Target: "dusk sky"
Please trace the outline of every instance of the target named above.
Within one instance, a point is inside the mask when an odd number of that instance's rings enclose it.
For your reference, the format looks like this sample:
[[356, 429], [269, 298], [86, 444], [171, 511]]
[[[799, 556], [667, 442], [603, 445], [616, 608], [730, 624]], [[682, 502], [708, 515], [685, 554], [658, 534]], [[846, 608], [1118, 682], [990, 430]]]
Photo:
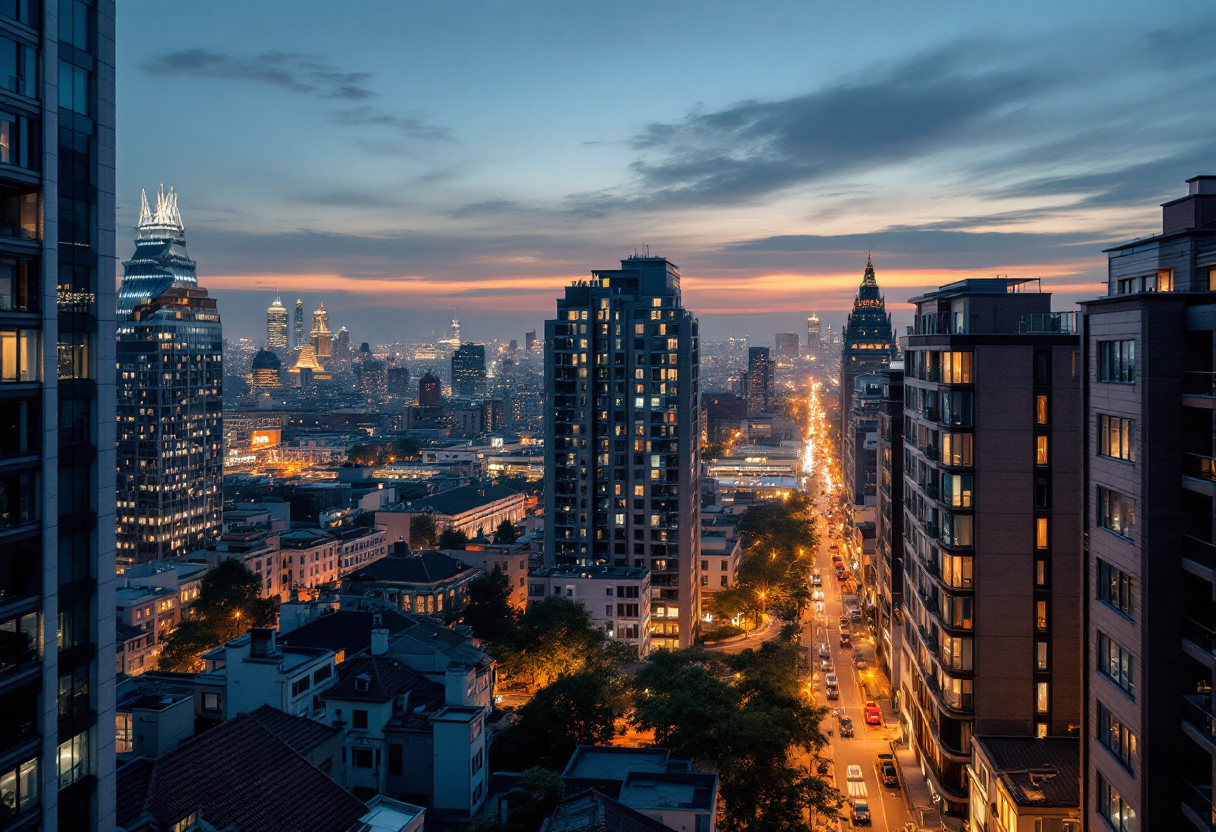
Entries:
[[219, 298], [226, 336], [265, 338], [264, 311], [278, 290], [287, 306], [302, 296], [309, 313], [323, 298], [334, 328], [345, 324], [357, 341], [422, 340], [457, 312], [470, 339], [519, 338], [552, 314], [564, 283], [608, 267], [644, 244], [681, 266], [685, 304], [700, 316], [706, 338], [748, 334], [764, 343], [777, 331], [804, 331], [811, 308], [838, 326], [872, 250], [880, 284], [898, 324], [908, 320], [908, 296], [965, 276], [1041, 276], [1060, 308], [1103, 291], [1106, 244], [1160, 231], [1160, 202], [1185, 194], [1185, 178], [1216, 171], [1216, 4], [1189, 0], [1161, 3], [789, 2], [378, 2], [122, 0], [118, 10], [118, 251], [129, 257], [141, 188], [175, 187], [201, 283]]

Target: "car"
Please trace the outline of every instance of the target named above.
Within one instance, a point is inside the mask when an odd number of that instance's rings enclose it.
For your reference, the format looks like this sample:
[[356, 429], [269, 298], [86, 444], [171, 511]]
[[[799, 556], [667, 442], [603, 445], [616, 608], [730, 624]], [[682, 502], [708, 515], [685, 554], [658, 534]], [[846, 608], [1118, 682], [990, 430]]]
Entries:
[[860, 765], [848, 765], [846, 771], [846, 781], [859, 782], [864, 780], [864, 776]]
[[822, 586], [822, 577], [817, 573], [811, 576], [811, 585], [814, 587], [818, 587]]
[[895, 788], [899, 787], [899, 781], [897, 771], [893, 762], [889, 760], [880, 760], [876, 765], [879, 778], [884, 786]]
[[847, 648], [851, 645], [850, 634], [846, 632], [841, 632], [839, 642], [841, 648]]
[[821, 659], [821, 671], [827, 673], [832, 672], [833, 668], [831, 660], [829, 658]]
[[854, 737], [854, 728], [851, 718], [842, 715], [839, 720], [839, 733], [842, 738], [850, 738]]
[[834, 554], [831, 556], [831, 560], [835, 565], [839, 566], [843, 564], [843, 558], [838, 554]]
[[847, 576], [844, 570], [840, 568], [837, 572], [836, 578], [839, 582], [843, 582], [847, 581]]
[[824, 678], [825, 685], [828, 687], [838, 687], [838, 679], [836, 674], [832, 673], [827, 673]]
[[859, 825], [870, 825], [871, 821], [870, 812], [866, 800], [854, 800], [852, 804], [852, 819], [854, 824]]
[[859, 609], [855, 608], [851, 608], [848, 612], [849, 619], [853, 621], [857, 621], [861, 619], [861, 614]]
[[838, 687], [826, 687], [826, 699], [833, 701], [839, 700], [840, 695]]
[[854, 665], [857, 670], [865, 670], [868, 666], [866, 658], [862, 655], [858, 655], [854, 657]]
[[822, 590], [813, 590], [812, 595], [812, 600], [817, 601], [825, 601], [825, 595]]
[[838, 544], [833, 543], [828, 546], [829, 551], [836, 551], [840, 548]]
[[826, 643], [820, 643], [819, 648], [819, 654], [820, 658], [830, 658], [830, 649]]
[[872, 701], [867, 701], [864, 707], [864, 712], [865, 722], [869, 725], [873, 725], [877, 726], [883, 724], [883, 719], [881, 711], [876, 702]]

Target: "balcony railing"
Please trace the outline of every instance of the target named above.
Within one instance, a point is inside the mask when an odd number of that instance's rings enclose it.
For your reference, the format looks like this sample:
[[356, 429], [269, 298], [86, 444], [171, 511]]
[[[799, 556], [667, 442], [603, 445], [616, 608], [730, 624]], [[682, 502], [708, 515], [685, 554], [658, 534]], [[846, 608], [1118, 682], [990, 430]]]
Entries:
[[1183, 615], [1182, 622], [1182, 639], [1188, 641], [1214, 658], [1216, 658], [1216, 634], [1209, 628], [1189, 617]]
[[939, 493], [939, 489], [936, 483], [931, 482], [922, 484], [922, 489], [928, 497], [935, 500], [938, 499]]
[[1216, 482], [1216, 459], [1201, 454], [1185, 453], [1183, 472], [1185, 476]]
[[927, 459], [934, 461], [939, 461], [941, 457], [940, 447], [931, 445], [927, 445], [921, 448], [922, 452]]
[[929, 421], [938, 422], [940, 419], [940, 411], [934, 407], [926, 407], [923, 412], [923, 417]]
[[1216, 373], [1207, 371], [1187, 371], [1182, 373], [1183, 379], [1183, 391], [1184, 395], [1216, 398]]
[[1019, 325], [1019, 333], [1024, 334], [1075, 334], [1077, 329], [1075, 312], [1053, 312], [1022, 316]]
[[1183, 534], [1182, 539], [1182, 557], [1207, 568], [1216, 570], [1216, 546], [1212, 543], [1203, 541], [1191, 535]]
[[1216, 746], [1216, 715], [1211, 714], [1211, 698], [1197, 695], [1183, 696], [1183, 720], [1194, 727]]
[[1216, 830], [1216, 805], [1213, 805], [1212, 796], [1212, 789], [1210, 785], [1198, 786], [1189, 782], [1184, 779], [1182, 783], [1182, 803], [1196, 815], [1206, 826], [1210, 830]]

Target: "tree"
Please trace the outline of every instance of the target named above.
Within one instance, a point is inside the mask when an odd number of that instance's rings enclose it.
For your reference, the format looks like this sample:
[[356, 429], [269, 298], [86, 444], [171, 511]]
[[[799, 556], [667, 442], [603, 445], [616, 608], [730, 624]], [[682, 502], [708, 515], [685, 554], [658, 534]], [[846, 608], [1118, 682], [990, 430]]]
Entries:
[[396, 439], [389, 443], [388, 450], [388, 454], [392, 461], [399, 461], [412, 459], [416, 459], [420, 457], [420, 446], [416, 440], [408, 437]]
[[504, 519], [497, 527], [494, 538], [496, 543], [513, 543], [517, 538], [516, 528], [512, 522], [508, 519]]
[[496, 563], [492, 571], [479, 575], [469, 583], [467, 600], [462, 612], [462, 622], [470, 626], [476, 638], [491, 642], [501, 641], [509, 636], [516, 625], [517, 613], [510, 603], [511, 588], [509, 577]]
[[437, 545], [439, 549], [451, 549], [462, 550], [468, 545], [468, 535], [463, 531], [452, 528], [448, 528], [443, 530], [439, 535]]
[[509, 638], [491, 646], [490, 651], [499, 659], [499, 680], [518, 681], [535, 688], [545, 686], [561, 676], [571, 675], [589, 668], [612, 673], [628, 657], [630, 650], [626, 645], [608, 638], [606, 633], [593, 625], [590, 614], [578, 603], [560, 596], [549, 596], [530, 604]]
[[169, 635], [158, 660], [158, 668], [162, 670], [198, 670], [200, 654], [236, 637], [250, 628], [274, 624], [276, 613], [274, 602], [261, 596], [262, 588], [261, 579], [236, 560], [227, 557], [203, 576], [199, 597], [193, 607], [194, 617], [183, 622]]
[[435, 520], [433, 514], [420, 514], [412, 517], [410, 521], [410, 542], [413, 547], [420, 548], [431, 546], [436, 540], [438, 536]]
[[620, 676], [593, 671], [585, 671], [561, 677], [539, 690], [518, 712], [514, 721], [500, 734], [493, 747], [496, 769], [513, 770], [538, 765], [550, 768], [562, 768], [579, 744], [607, 744], [613, 739], [616, 718], [624, 712], [628, 702]]
[[558, 772], [540, 767], [533, 767], [523, 770], [515, 786], [506, 794], [507, 816], [503, 832], [537, 832], [545, 820], [559, 804], [564, 794], [564, 785]]

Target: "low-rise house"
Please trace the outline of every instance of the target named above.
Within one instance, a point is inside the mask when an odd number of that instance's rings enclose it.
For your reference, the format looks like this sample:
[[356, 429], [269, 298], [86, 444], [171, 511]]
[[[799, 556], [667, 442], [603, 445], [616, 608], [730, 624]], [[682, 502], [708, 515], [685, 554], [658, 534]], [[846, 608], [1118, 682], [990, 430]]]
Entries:
[[280, 534], [261, 526], [234, 527], [225, 532], [201, 554], [212, 568], [227, 557], [238, 560], [251, 572], [259, 576], [262, 583], [262, 597], [280, 599], [285, 597], [280, 546]]
[[528, 595], [527, 584], [530, 551], [528, 545], [511, 544], [470, 544], [460, 550], [443, 550], [446, 554], [467, 564], [475, 566], [487, 573], [492, 572], [496, 566], [506, 575], [510, 592], [509, 601], [516, 610], [523, 611], [526, 607]]
[[476, 567], [438, 551], [424, 550], [416, 554], [410, 552], [403, 543], [397, 542], [388, 556], [347, 575], [342, 582], [341, 594], [344, 606], [356, 606], [367, 599], [378, 599], [393, 608], [422, 615], [441, 617], [460, 611], [467, 598], [467, 585], [481, 571]]
[[480, 483], [454, 488], [419, 499], [398, 503], [376, 512], [375, 524], [386, 531], [389, 541], [402, 540], [413, 544], [410, 535], [410, 522], [413, 517], [422, 514], [431, 514], [439, 531], [451, 529], [463, 532], [471, 539], [492, 536], [504, 519], [518, 525], [526, 516], [528, 499], [524, 494], [502, 485]]
[[115, 591], [118, 621], [143, 632], [151, 638], [152, 656], [158, 655], [167, 636], [180, 622], [180, 613], [177, 593], [174, 589], [148, 586], [124, 586]]
[[210, 829], [231, 832], [264, 832], [275, 829], [308, 832], [420, 832], [425, 810], [380, 796], [365, 804], [313, 765], [303, 754], [252, 714], [243, 714], [186, 742], [152, 761], [143, 757], [120, 767], [117, 776], [116, 826], [119, 832], [181, 832]]
[[116, 706], [116, 751], [120, 762], [137, 757], [155, 758], [171, 750], [193, 736], [195, 727], [194, 714], [194, 693], [192, 687], [185, 685], [165, 684], [154, 680], [139, 678], [120, 684]]
[[383, 529], [358, 527], [340, 532], [338, 548], [339, 574], [344, 575], [364, 568], [387, 555], [387, 534]]
[[716, 832], [716, 811], [718, 795], [718, 777], [716, 772], [693, 771], [689, 761], [671, 759], [665, 749], [592, 746], [578, 746], [562, 774], [566, 795], [571, 796], [592, 789], [679, 832]]
[[277, 645], [275, 629], [254, 628], [247, 633], [202, 655], [207, 670], [196, 678], [196, 695], [203, 698], [203, 716], [213, 716], [218, 707], [224, 719], [231, 719], [239, 714], [251, 712], [266, 704], [292, 715], [322, 718], [325, 710], [320, 695], [335, 683], [335, 656], [333, 651], [315, 648]]
[[737, 583], [739, 569], [742, 559], [741, 540], [737, 532], [737, 527], [732, 524], [707, 525], [703, 523], [700, 528], [701, 550], [701, 575], [700, 579], [702, 599], [720, 589], [731, 587]]
[[617, 640], [631, 646], [641, 658], [649, 654], [651, 617], [650, 598], [650, 572], [646, 568], [614, 566], [548, 566], [534, 571], [528, 578], [530, 603], [548, 596], [557, 595], [577, 602], [587, 610], [596, 626]]
[[116, 670], [117, 674], [140, 675], [155, 666], [156, 644], [153, 634], [127, 624], [120, 620], [116, 620]]
[[209, 568], [205, 563], [181, 560], [152, 561], [151, 562], [127, 568], [121, 577], [126, 586], [145, 586], [172, 589], [177, 593], [181, 620], [188, 618], [190, 609], [201, 593], [202, 578]]
[[342, 751], [341, 732], [338, 728], [313, 719], [291, 715], [265, 704], [248, 714], [272, 734], [290, 746], [316, 768], [340, 784]]
[[335, 535], [319, 529], [300, 529], [280, 535], [280, 544], [284, 584], [288, 591], [313, 590], [319, 586], [337, 581], [339, 577], [339, 541]]
[[546, 823], [544, 829], [548, 832], [670, 832], [669, 827], [591, 788], [563, 798]]
[[387, 653], [387, 632], [379, 630], [370, 654], [349, 660], [340, 667], [340, 681], [324, 695], [328, 721], [343, 730], [345, 784], [357, 795], [385, 794], [401, 796], [424, 803], [431, 812], [454, 819], [469, 819], [478, 812], [485, 798], [487, 771], [483, 708], [448, 702], [448, 691]]
[[970, 828], [979, 832], [1080, 832], [1082, 825], [1080, 810], [1080, 742], [1077, 738], [1008, 736], [971, 736], [972, 758], [970, 768]]

